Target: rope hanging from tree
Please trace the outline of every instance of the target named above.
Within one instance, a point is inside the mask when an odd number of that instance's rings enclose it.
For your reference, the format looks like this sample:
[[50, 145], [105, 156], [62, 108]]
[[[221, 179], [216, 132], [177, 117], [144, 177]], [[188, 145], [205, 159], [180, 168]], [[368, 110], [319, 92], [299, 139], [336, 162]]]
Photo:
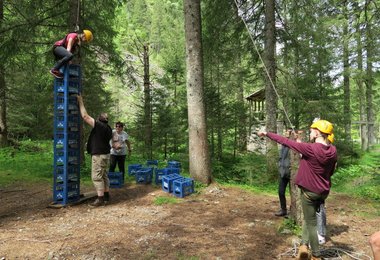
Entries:
[[247, 30], [251, 40], [254, 46], [259, 58], [263, 65], [264, 69], [265, 72], [276, 95], [278, 99], [280, 102], [282, 109], [284, 112], [286, 118], [289, 123], [292, 130], [295, 131], [294, 126], [291, 121], [286, 110], [283, 102], [277, 90], [271, 77], [270, 76], [269, 72], [261, 55], [256, 43], [255, 42], [253, 38], [249, 28], [246, 22], [242, 16], [241, 17], [242, 12], [239, 7], [237, 1], [238, 0], [234, 0], [234, 2], [238, 11], [238, 16], [240, 17], [244, 24]]
[[77, 0], [77, 15], [76, 19], [75, 32], [79, 32], [80, 29], [79, 24], [80, 20], [79, 22], [80, 14], [80, 0]]

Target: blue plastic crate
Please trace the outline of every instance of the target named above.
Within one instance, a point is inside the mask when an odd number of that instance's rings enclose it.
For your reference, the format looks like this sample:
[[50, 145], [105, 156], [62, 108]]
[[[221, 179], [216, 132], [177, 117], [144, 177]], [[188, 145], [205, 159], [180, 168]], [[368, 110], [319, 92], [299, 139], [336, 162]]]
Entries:
[[167, 167], [170, 168], [181, 168], [181, 163], [177, 161], [168, 161]]
[[170, 168], [166, 168], [160, 169], [156, 168], [155, 171], [155, 184], [157, 185], [161, 185], [162, 183], [162, 177], [167, 175], [170, 174], [168, 170]]
[[136, 171], [135, 176], [136, 183], [147, 184], [151, 183], [152, 181], [153, 173], [153, 169], [151, 168], [141, 168]]
[[158, 160], [147, 160], [146, 162], [146, 166], [149, 166], [147, 167], [152, 166], [156, 166], [157, 168], [158, 164]]
[[110, 184], [110, 188], [119, 188], [123, 187], [124, 183], [124, 176], [122, 172], [108, 172], [108, 176]]
[[170, 174], [176, 174], [180, 175], [180, 168], [166, 168], [169, 175]]
[[194, 180], [190, 178], [180, 178], [173, 181], [173, 194], [178, 197], [182, 198], [194, 192]]
[[181, 178], [183, 177], [177, 174], [168, 174], [170, 175], [163, 176], [162, 179], [162, 189], [166, 192], [167, 192], [171, 193], [173, 190], [173, 181], [177, 179]]
[[162, 177], [171, 174], [176, 174], [180, 175], [180, 169], [178, 168], [166, 168], [160, 169], [156, 168], [155, 171], [155, 184], [157, 185], [161, 185], [162, 183]]
[[135, 175], [136, 171], [142, 168], [142, 164], [131, 164], [129, 165], [128, 166], [128, 175]]

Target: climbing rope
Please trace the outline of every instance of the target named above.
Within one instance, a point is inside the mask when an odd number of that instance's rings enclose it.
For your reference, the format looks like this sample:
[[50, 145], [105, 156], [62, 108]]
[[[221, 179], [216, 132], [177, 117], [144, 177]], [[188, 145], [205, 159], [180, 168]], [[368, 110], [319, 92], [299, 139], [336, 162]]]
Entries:
[[75, 29], [76, 32], [79, 32], [80, 29], [79, 24], [80, 20], [79, 22], [80, 12], [80, 0], [78, 0], [77, 3], [77, 13]]
[[285, 116], [289, 123], [293, 131], [295, 131], [294, 126], [291, 121], [286, 110], [283, 102], [277, 90], [271, 77], [270, 76], [269, 72], [261, 55], [256, 43], [255, 42], [252, 36], [252, 34], [246, 22], [242, 16], [241, 14], [243, 13], [240, 9], [238, 4], [237, 1], [238, 0], [234, 0], [234, 2], [238, 11], [238, 16], [240, 17], [244, 24], [247, 30], [251, 40], [254, 46], [259, 58], [263, 65], [264, 69], [265, 72], [276, 95], [284, 112]]
[[[343, 256], [347, 256], [351, 258], [349, 259], [360, 260], [372, 260], [373, 258], [363, 253], [355, 252], [350, 251], [345, 249], [335, 247], [332, 247], [328, 248], [323, 248], [320, 250], [322, 259], [329, 260], [341, 260], [346, 259], [348, 258]], [[299, 242], [293, 241], [293, 246], [285, 252], [277, 256], [277, 259], [281, 259], [284, 257], [296, 257], [298, 252]]]

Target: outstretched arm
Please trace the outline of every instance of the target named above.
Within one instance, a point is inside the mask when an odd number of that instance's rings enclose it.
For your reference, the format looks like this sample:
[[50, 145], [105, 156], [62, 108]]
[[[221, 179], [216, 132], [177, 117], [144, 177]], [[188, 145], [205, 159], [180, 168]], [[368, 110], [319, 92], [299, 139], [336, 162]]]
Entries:
[[299, 153], [306, 156], [313, 155], [313, 153], [311, 149], [310, 150], [310, 145], [306, 143], [301, 143], [296, 141], [290, 140], [287, 138], [274, 133], [273, 133], [261, 131], [256, 134], [261, 137], [265, 136], [276, 142], [280, 144], [282, 144]]
[[77, 98], [80, 111], [82, 117], [85, 122], [93, 128], [95, 127], [95, 119], [93, 118], [89, 115], [88, 114], [84, 106], [83, 100], [82, 96], [78, 95]]

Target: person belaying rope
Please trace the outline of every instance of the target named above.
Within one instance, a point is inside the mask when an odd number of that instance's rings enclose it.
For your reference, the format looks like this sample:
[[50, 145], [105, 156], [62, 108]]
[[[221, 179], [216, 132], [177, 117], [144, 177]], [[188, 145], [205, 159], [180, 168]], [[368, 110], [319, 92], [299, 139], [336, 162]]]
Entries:
[[73, 58], [75, 53], [82, 42], [89, 42], [93, 40], [93, 33], [89, 30], [83, 30], [83, 33], [75, 33], [75, 32], [67, 34], [64, 38], [54, 43], [53, 49], [53, 53], [55, 57], [56, 63], [50, 72], [54, 77], [59, 78], [63, 78], [63, 73], [60, 72], [60, 68], [69, 62]]
[[[302, 260], [311, 259], [315, 260], [320, 259], [321, 254], [318, 241], [317, 232], [317, 226], [316, 211], [320, 208], [320, 203], [326, 199], [329, 193], [331, 185], [331, 177], [335, 169], [337, 158], [337, 149], [330, 143], [329, 138], [333, 133], [333, 125], [329, 122], [325, 120], [319, 120], [310, 125], [310, 134], [309, 138], [312, 143], [300, 143], [274, 133], [259, 131], [257, 136], [266, 136], [276, 142], [286, 146], [302, 155], [300, 162], [298, 171], [295, 180], [296, 185], [301, 189], [301, 201], [304, 218], [302, 230], [302, 240], [299, 249], [298, 259]], [[309, 244], [310, 242], [311, 252], [309, 252]]]

